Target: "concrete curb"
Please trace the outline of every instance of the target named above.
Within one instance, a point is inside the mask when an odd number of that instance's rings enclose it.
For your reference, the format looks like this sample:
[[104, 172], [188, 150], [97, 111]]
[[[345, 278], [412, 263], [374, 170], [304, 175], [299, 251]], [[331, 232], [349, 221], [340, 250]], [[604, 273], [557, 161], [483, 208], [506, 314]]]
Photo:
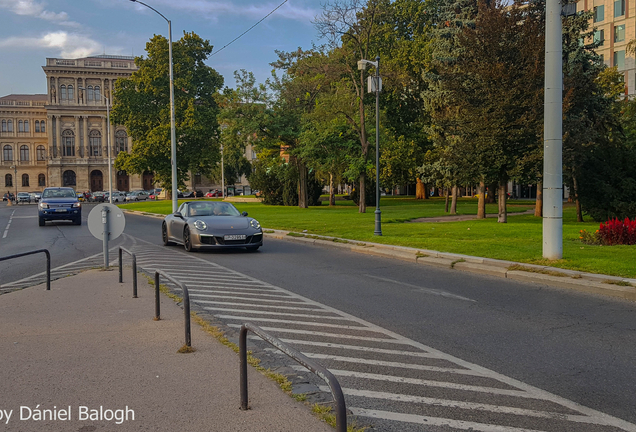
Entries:
[[[480, 274], [577, 290], [583, 292], [605, 295], [636, 301], [636, 279], [581, 272], [553, 267], [529, 264], [422, 249], [401, 246], [389, 245], [301, 233], [262, 228], [266, 237], [325, 247], [331, 247], [347, 250], [354, 252], [407, 261], [419, 264], [475, 273]], [[129, 210], [123, 212], [164, 219], [165, 216], [144, 212]]]

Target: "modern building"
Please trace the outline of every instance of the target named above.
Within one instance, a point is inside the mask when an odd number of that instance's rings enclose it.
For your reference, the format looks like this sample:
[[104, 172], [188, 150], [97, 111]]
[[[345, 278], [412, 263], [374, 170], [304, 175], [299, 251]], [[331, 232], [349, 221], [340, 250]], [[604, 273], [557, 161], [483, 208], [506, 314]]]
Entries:
[[592, 26], [596, 29], [593, 36], [594, 40], [601, 42], [601, 46], [596, 51], [602, 56], [606, 65], [611, 67], [615, 66], [625, 75], [626, 95], [633, 96], [636, 92], [636, 64], [633, 54], [627, 53], [626, 46], [631, 40], [636, 39], [636, 0], [582, 0], [577, 5], [577, 11], [593, 11]]
[[[110, 132], [111, 154], [112, 161], [120, 151], [129, 151], [133, 143], [126, 133], [125, 126], [107, 125], [106, 98], [111, 99], [115, 81], [122, 77], [128, 77], [137, 69], [133, 57], [101, 55], [79, 59], [66, 59], [48, 58], [43, 69], [46, 75], [47, 94], [21, 95], [11, 95], [0, 97], [0, 181], [6, 191], [37, 191], [49, 186], [69, 186], [79, 191], [100, 191], [108, 188], [108, 156], [107, 137]], [[153, 188], [154, 182], [152, 174], [131, 175], [113, 170], [113, 189], [122, 191]]]

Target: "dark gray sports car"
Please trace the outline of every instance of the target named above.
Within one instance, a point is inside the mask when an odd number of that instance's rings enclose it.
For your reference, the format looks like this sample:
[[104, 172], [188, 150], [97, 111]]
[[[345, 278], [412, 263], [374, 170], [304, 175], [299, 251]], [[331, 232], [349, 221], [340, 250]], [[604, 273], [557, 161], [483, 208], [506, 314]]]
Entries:
[[248, 217], [246, 212], [240, 213], [232, 204], [224, 202], [200, 201], [190, 201], [182, 203], [176, 213], [166, 216], [162, 225], [162, 235], [163, 243], [167, 246], [174, 243], [183, 244], [187, 251], [193, 251], [199, 249], [235, 248], [244, 247], [249, 251], [256, 251], [263, 243], [263, 234], [259, 221]]

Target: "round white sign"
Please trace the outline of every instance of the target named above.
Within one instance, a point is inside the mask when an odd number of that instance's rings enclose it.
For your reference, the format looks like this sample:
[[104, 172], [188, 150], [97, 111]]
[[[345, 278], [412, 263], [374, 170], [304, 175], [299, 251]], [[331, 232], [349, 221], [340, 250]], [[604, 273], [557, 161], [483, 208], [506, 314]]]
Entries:
[[118, 238], [123, 233], [125, 226], [125, 218], [121, 209], [115, 205], [107, 203], [103, 203], [94, 207], [89, 214], [87, 221], [87, 223], [89, 230], [93, 236], [99, 239], [103, 239], [103, 235], [104, 221], [102, 217], [102, 211], [105, 207], [108, 210], [107, 215], [110, 234], [108, 241]]

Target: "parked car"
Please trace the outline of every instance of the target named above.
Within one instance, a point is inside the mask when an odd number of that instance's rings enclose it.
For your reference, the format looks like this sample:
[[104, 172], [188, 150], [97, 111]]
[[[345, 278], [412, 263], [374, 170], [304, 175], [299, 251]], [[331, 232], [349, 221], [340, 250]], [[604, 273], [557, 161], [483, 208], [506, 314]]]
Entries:
[[188, 201], [181, 204], [176, 213], [166, 216], [162, 225], [162, 239], [165, 246], [175, 243], [183, 244], [187, 252], [199, 249], [216, 249], [245, 247], [249, 251], [256, 251], [263, 243], [263, 233], [259, 222], [253, 218], [249, 218], [246, 212], [241, 213], [231, 203], [206, 201]]
[[126, 201], [138, 201], [145, 200], [147, 199], [149, 195], [144, 191], [134, 191], [127, 195], [126, 197]]
[[13, 193], [8, 192], [3, 195], [3, 201], [7, 201], [9, 200], [14, 201], [15, 199], [15, 197]]
[[[112, 201], [113, 203], [118, 202], [125, 202], [126, 200], [126, 196], [124, 193], [117, 191], [113, 191]], [[106, 199], [108, 202], [108, 192], [106, 195]]]
[[31, 202], [31, 198], [29, 193], [27, 192], [18, 192], [17, 197], [17, 202], [20, 203], [29, 203]]
[[182, 191], [178, 190], [178, 198], [195, 198], [195, 193], [191, 191]]
[[37, 191], [36, 192], [32, 192], [30, 193], [33, 201], [38, 202], [41, 198], [41, 192]]
[[196, 198], [200, 198], [204, 196], [203, 192], [199, 190], [196, 190], [195, 195]]
[[77, 197], [79, 202], [83, 202], [85, 201], [85, 197], [83, 193], [79, 192], [77, 192], [76, 195]]
[[81, 225], [81, 205], [74, 190], [67, 187], [53, 187], [44, 189], [38, 208], [39, 226], [44, 226], [46, 221], [57, 220], [70, 220], [77, 225]]
[[97, 191], [92, 193], [92, 201], [95, 202], [105, 202], [106, 200], [106, 192], [101, 191]]
[[204, 195], [209, 198], [214, 197], [221, 197], [222, 195], [221, 191], [217, 189], [213, 190], [211, 190], [207, 193]]
[[161, 193], [161, 189], [157, 190], [156, 188], [148, 197], [149, 199], [154, 200], [159, 199], [159, 194]]

